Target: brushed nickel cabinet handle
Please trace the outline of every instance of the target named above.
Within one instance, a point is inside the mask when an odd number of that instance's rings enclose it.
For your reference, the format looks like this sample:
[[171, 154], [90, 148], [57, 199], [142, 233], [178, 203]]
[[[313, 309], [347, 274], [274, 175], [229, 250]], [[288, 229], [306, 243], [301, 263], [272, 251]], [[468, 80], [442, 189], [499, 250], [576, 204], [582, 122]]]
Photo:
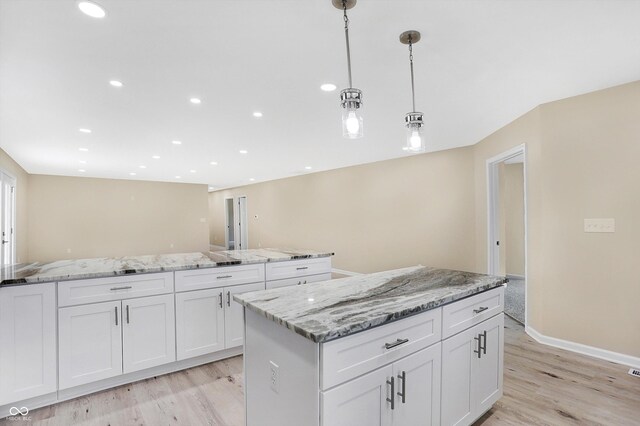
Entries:
[[385, 343], [385, 347], [386, 349], [390, 349], [401, 345], [406, 343], [409, 342], [409, 339], [397, 339], [396, 342], [390, 343]]
[[478, 342], [477, 349], [478, 350], [474, 350], [474, 354], [475, 352], [478, 356], [478, 358], [481, 358], [482, 349], [482, 345], [481, 341], [482, 337], [482, 333], [480, 333], [473, 339], [476, 340]]
[[480, 313], [488, 309], [488, 307], [481, 307], [477, 309], [475, 309], [474, 308], [473, 313], [476, 314]]
[[386, 383], [391, 386], [391, 393], [390, 391], [391, 398], [386, 398], [386, 402], [390, 402], [391, 406], [392, 411], [395, 407], [394, 403], [395, 399], [395, 392], [394, 377], [392, 376], [389, 381], [387, 379]]
[[396, 394], [401, 397], [402, 404], [406, 403], [405, 399], [406, 395], [406, 372], [402, 370], [402, 374], [398, 376], [398, 380], [402, 380], [401, 393], [400, 391]]
[[487, 332], [486, 330], [479, 336], [483, 337], [483, 339], [484, 343], [482, 345], [480, 349], [482, 349], [483, 354], [486, 354], [487, 338]]
[[129, 305], [126, 305], [126, 321], [128, 325], [130, 322], [129, 309]]
[[118, 326], [118, 308], [119, 307], [115, 306], [115, 325]]
[[121, 287], [114, 287], [109, 290], [113, 291], [122, 290], [130, 289], [133, 287], [131, 286], [125, 286]]
[[227, 291], [227, 304], [229, 308], [231, 306], [230, 301], [230, 291]]
[[309, 268], [305, 266], [306, 267], [298, 267], [295, 269], [300, 270], [305, 270]]
[[225, 275], [223, 276], [218, 276], [215, 278], [220, 279], [232, 278], [232, 275]]
[[223, 294], [221, 291], [219, 294], [219, 304], [220, 308], [223, 308]]

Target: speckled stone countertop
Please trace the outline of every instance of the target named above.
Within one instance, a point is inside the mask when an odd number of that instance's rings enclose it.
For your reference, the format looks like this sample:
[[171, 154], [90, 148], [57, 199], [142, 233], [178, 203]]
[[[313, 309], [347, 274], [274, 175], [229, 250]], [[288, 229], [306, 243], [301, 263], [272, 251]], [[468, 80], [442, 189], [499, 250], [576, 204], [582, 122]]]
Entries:
[[507, 282], [507, 278], [459, 271], [418, 266], [298, 286], [245, 293], [234, 295], [234, 299], [249, 309], [317, 343], [326, 342], [441, 306], [474, 294], [497, 287]]
[[24, 263], [5, 267], [0, 270], [0, 286], [31, 284], [35, 283], [116, 276], [122, 275], [206, 268], [244, 264], [262, 263], [331, 256], [334, 253], [306, 250], [251, 249], [247, 250], [232, 250], [203, 253], [189, 253], [154, 255], [134, 256], [111, 258], [98, 258], [56, 261], [48, 263]]

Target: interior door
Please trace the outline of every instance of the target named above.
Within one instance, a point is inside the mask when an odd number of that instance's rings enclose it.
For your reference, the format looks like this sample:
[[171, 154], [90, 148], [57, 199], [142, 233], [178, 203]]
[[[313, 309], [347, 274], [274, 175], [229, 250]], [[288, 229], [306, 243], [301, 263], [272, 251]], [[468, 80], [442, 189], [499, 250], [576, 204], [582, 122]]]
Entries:
[[226, 221], [225, 240], [225, 247], [229, 250], [235, 250], [235, 235], [236, 223], [234, 211], [235, 211], [234, 202], [234, 198], [226, 198], [224, 202], [225, 202], [225, 215]]
[[265, 283], [255, 283], [224, 288], [224, 308], [225, 312], [224, 316], [225, 332], [224, 330], [225, 342], [225, 347], [228, 348], [240, 346], [244, 344], [244, 317], [243, 306], [233, 300], [233, 295], [252, 291], [265, 290]]
[[223, 289], [217, 288], [180, 293], [176, 293], [176, 325], [177, 359], [180, 360], [215, 352], [224, 349], [225, 343], [225, 323]]
[[236, 249], [248, 249], [248, 235], [247, 196], [241, 196], [236, 199], [235, 206], [235, 210], [234, 214], [236, 227], [235, 231], [235, 235]]
[[441, 344], [437, 343], [403, 359], [393, 364], [394, 375], [396, 379], [396, 408], [393, 415], [394, 426], [421, 426], [440, 425], [440, 406]]
[[0, 171], [0, 186], [1, 208], [0, 213], [2, 217], [0, 219], [0, 232], [2, 248], [0, 251], [0, 264], [4, 266], [16, 263], [15, 254], [15, 240], [14, 236], [15, 232], [15, 190], [16, 182], [14, 178]]
[[123, 312], [123, 366], [124, 374], [176, 361], [175, 334], [174, 294], [162, 295], [125, 300], [122, 302]]
[[63, 389], [104, 379], [122, 374], [122, 339], [121, 332], [122, 322], [120, 301], [113, 301], [58, 309], [59, 337], [59, 388]]
[[476, 411], [475, 416], [476, 417], [488, 410], [502, 395], [502, 386], [503, 378], [502, 363], [504, 343], [504, 314], [499, 314], [474, 327], [478, 334], [482, 334], [481, 340], [482, 346], [480, 357], [473, 357], [473, 393], [475, 400]]

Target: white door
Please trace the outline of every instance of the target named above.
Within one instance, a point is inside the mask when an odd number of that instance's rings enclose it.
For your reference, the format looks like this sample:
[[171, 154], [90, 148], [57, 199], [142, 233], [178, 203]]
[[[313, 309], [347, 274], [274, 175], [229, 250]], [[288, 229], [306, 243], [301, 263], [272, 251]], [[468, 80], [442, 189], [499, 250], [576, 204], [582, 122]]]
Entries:
[[15, 233], [15, 195], [16, 179], [3, 172], [0, 172], [0, 196], [1, 200], [0, 219], [0, 232], [2, 248], [0, 251], [0, 263], [2, 266], [9, 265], [16, 263]]
[[503, 378], [502, 363], [504, 344], [504, 314], [500, 314], [485, 321], [474, 328], [481, 339], [480, 343], [482, 348], [480, 358], [474, 356], [472, 370], [473, 379], [472, 388], [472, 394], [474, 397], [474, 405], [476, 409], [475, 417], [479, 416], [490, 408], [502, 396], [503, 384]]
[[176, 303], [176, 327], [177, 359], [180, 360], [215, 352], [224, 349], [224, 326], [223, 289], [219, 288], [180, 293], [176, 293], [175, 297]]
[[122, 374], [122, 332], [121, 301], [99, 303], [63, 308], [58, 309], [59, 329], [59, 389], [64, 389], [104, 379]]
[[124, 374], [176, 361], [174, 299], [173, 294], [162, 295], [132, 299], [122, 301], [123, 309], [123, 368]]
[[473, 351], [477, 348], [478, 342], [473, 338], [478, 336], [475, 328], [471, 328], [449, 338], [442, 342], [442, 376], [447, 379], [442, 381], [441, 394], [441, 424], [446, 426], [453, 425], [468, 425], [474, 418], [472, 395], [472, 374], [473, 356], [478, 356]]
[[233, 295], [252, 291], [265, 290], [265, 283], [255, 283], [224, 288], [224, 326], [225, 348], [229, 348], [233, 347], [242, 346], [244, 342], [244, 315], [243, 306], [233, 300]]
[[236, 227], [235, 224], [236, 223], [234, 211], [235, 211], [234, 202], [234, 198], [227, 198], [224, 200], [225, 216], [225, 245], [226, 249], [231, 250], [235, 250], [235, 237], [234, 235]]
[[17, 401], [57, 391], [56, 329], [56, 306], [55, 283], [33, 285], [4, 288], [0, 289], [0, 406]]
[[[391, 391], [391, 386], [388, 382], [393, 378], [393, 367], [388, 365], [344, 384], [338, 386], [331, 390], [321, 393], [321, 426], [390, 426], [392, 422], [392, 414], [391, 403], [386, 400], [394, 398], [395, 389]], [[398, 384], [394, 378], [394, 387]]]
[[235, 237], [235, 248], [240, 250], [249, 248], [248, 243], [248, 226], [247, 203], [247, 196], [242, 196], [235, 199], [234, 209], [235, 227], [234, 235]]
[[396, 379], [396, 405], [393, 417], [393, 426], [427, 426], [440, 424], [440, 406], [441, 344], [437, 343], [403, 359], [393, 364], [394, 375]]

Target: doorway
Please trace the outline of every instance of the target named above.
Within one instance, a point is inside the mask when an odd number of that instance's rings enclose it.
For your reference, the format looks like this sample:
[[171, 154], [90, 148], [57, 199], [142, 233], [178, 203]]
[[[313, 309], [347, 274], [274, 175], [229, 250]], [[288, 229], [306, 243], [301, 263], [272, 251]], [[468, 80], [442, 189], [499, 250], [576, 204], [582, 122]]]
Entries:
[[9, 265], [15, 264], [16, 260], [15, 222], [16, 178], [3, 171], [0, 171], [0, 197], [1, 201], [0, 212], [1, 216], [0, 221], [1, 247], [0, 254], [0, 263], [3, 267]]
[[248, 248], [247, 197], [245, 195], [233, 198], [225, 198], [224, 202], [225, 214], [225, 246], [227, 250], [240, 250]]
[[487, 161], [488, 217], [488, 274], [508, 276], [509, 282], [505, 290], [505, 313], [523, 325], [527, 324], [527, 302], [526, 298], [527, 282], [527, 232], [526, 209], [527, 202], [526, 187], [526, 151], [525, 146], [521, 145], [492, 158]]

